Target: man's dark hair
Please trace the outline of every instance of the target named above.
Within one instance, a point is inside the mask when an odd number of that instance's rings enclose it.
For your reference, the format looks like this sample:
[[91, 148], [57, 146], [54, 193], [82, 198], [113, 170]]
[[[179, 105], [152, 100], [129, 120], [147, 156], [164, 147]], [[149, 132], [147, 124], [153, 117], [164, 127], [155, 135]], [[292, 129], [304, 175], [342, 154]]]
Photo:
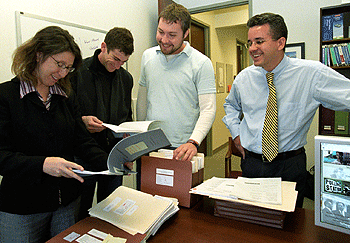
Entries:
[[176, 3], [173, 3], [169, 5], [159, 14], [158, 20], [158, 24], [161, 17], [162, 18], [168, 23], [176, 23], [180, 22], [182, 30], [183, 30], [183, 35], [190, 28], [191, 18], [189, 11], [185, 7], [181, 5]]
[[270, 28], [270, 34], [274, 40], [278, 40], [279, 38], [283, 37], [287, 40], [288, 32], [287, 27], [284, 21], [283, 17], [277, 14], [269, 13], [264, 13], [262, 14], [256, 15], [249, 19], [247, 23], [247, 28], [251, 28], [255, 26], [261, 26], [267, 24], [269, 24]]
[[122, 52], [126, 55], [131, 55], [134, 51], [134, 41], [133, 37], [131, 33], [128, 29], [116, 27], [112, 29], [106, 34], [104, 41], [106, 43], [108, 52], [116, 49]]

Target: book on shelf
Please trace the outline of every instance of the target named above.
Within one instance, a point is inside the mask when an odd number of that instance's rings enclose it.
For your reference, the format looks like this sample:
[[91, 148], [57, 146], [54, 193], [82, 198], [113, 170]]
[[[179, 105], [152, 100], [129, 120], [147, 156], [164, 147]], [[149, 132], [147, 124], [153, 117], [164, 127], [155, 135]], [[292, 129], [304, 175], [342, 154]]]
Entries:
[[340, 14], [334, 14], [333, 17], [333, 39], [340, 39], [344, 38], [344, 33], [343, 26], [344, 28], [343, 21], [343, 13], [338, 13]]
[[322, 58], [321, 62], [326, 65], [335, 67], [340, 66], [350, 66], [350, 43], [338, 43], [340, 44], [324, 45], [322, 47]]
[[340, 46], [342, 49], [344, 56], [345, 61], [345, 65], [349, 65], [350, 63], [350, 55], [348, 50], [347, 45], [346, 43], [342, 43], [341, 45], [340, 43]]
[[330, 45], [329, 47], [331, 56], [331, 62], [333, 66], [339, 66], [338, 59], [337, 59], [335, 50], [334, 45]]
[[89, 210], [89, 214], [92, 216], [108, 222], [132, 235], [141, 234], [146, 234], [145, 241], [150, 236], [155, 234], [162, 224], [171, 217], [178, 211], [179, 211], [178, 202], [175, 198], [156, 196], [123, 186], [120, 186], [104, 200], [94, 206]]
[[331, 15], [327, 15], [329, 16], [323, 16], [322, 19], [322, 41], [328, 41], [333, 39], [333, 16]]
[[334, 52], [336, 60], [337, 66], [341, 66], [342, 64], [340, 55], [338, 47], [338, 45], [334, 44], [336, 45], [333, 45]]
[[340, 65], [344, 65], [346, 64], [345, 61], [344, 55], [341, 45], [336, 45], [336, 46], [338, 53], [340, 64]]

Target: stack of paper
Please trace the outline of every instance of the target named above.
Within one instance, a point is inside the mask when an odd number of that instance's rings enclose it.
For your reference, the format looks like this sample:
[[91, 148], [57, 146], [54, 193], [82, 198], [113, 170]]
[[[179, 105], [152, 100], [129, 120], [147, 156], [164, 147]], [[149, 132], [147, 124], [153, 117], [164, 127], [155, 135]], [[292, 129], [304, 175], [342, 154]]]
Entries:
[[295, 190], [296, 182], [291, 182], [281, 181], [281, 178], [250, 178], [238, 177], [238, 179], [228, 178], [218, 178], [214, 177], [191, 189], [190, 193], [208, 196], [214, 199], [215, 203], [214, 210], [214, 216], [223, 217], [236, 220], [277, 228], [283, 228], [286, 215], [287, 212], [294, 212], [297, 195]]
[[160, 226], [169, 218], [179, 210], [177, 199], [155, 196], [126, 187], [120, 186], [109, 196], [107, 198], [91, 208], [89, 212], [91, 216], [104, 220], [133, 235], [138, 233], [143, 234], [147, 234], [147, 239], [150, 235], [154, 235]]
[[193, 188], [189, 191], [191, 193], [208, 196], [216, 199], [237, 201], [241, 203], [253, 205], [266, 208], [290, 212], [294, 211], [297, 195], [295, 188], [296, 182], [291, 182], [281, 181], [281, 178], [249, 178], [239, 177], [238, 179], [228, 178], [220, 178], [214, 177]]

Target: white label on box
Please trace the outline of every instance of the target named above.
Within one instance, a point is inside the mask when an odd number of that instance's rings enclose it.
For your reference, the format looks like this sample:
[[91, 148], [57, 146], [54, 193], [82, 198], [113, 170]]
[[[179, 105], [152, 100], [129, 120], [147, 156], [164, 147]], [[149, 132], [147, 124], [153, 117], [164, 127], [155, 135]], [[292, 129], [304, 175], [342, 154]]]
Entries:
[[156, 184], [159, 185], [163, 185], [173, 187], [174, 181], [174, 177], [172, 176], [156, 174]]
[[156, 174], [160, 174], [173, 176], [174, 174], [174, 170], [162, 169], [156, 168]]

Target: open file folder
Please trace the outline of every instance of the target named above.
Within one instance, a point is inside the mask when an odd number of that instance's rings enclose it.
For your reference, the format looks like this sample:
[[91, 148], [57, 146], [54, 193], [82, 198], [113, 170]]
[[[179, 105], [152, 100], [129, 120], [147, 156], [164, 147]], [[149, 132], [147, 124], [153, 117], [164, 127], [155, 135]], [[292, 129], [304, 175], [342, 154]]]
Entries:
[[110, 172], [118, 174], [128, 174], [132, 172], [128, 168], [124, 167], [124, 163], [133, 161], [142, 156], [143, 155], [158, 149], [166, 147], [171, 145], [164, 133], [161, 129], [156, 129], [145, 132], [133, 135], [125, 138], [116, 144], [110, 153], [107, 161], [108, 169]]
[[82, 176], [98, 174], [113, 175], [125, 175], [135, 173], [128, 168], [124, 166], [125, 163], [134, 161], [143, 155], [158, 149], [170, 146], [171, 145], [164, 133], [161, 129], [156, 129], [145, 132], [136, 134], [125, 138], [118, 142], [113, 148], [109, 154], [107, 162], [108, 171], [97, 172], [85, 171], [74, 170], [74, 172]]
[[129, 188], [124, 186], [120, 186], [111, 194], [107, 198], [91, 208], [89, 212], [90, 215], [108, 222], [127, 232], [132, 235], [134, 235], [138, 233], [147, 235], [146, 240], [150, 235], [154, 235], [158, 229], [165, 221], [179, 210], [177, 200], [152, 195]]

